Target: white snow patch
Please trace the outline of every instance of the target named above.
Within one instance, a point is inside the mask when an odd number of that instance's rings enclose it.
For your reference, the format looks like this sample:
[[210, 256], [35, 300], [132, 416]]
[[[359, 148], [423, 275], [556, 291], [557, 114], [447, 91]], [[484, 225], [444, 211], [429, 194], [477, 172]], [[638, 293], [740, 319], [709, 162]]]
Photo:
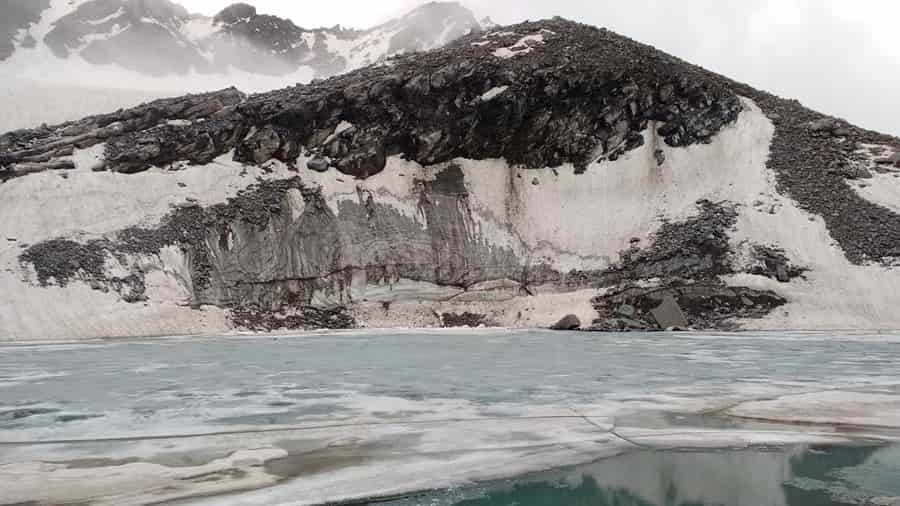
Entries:
[[82, 171], [92, 171], [101, 168], [105, 162], [105, 153], [106, 143], [101, 143], [85, 149], [76, 149], [71, 157], [77, 170]]
[[[776, 292], [787, 299], [788, 303], [763, 319], [740, 321], [744, 329], [798, 329], [815, 330], [900, 328], [900, 316], [894, 302], [900, 299], [900, 269], [871, 265], [853, 265], [830, 235], [822, 217], [802, 211], [794, 200], [779, 195], [774, 174], [762, 164], [750, 166], [735, 182], [736, 188], [745, 196], [735, 231], [731, 233], [732, 248], [740, 252], [752, 244], [773, 245], [784, 250], [791, 263], [810, 269], [803, 279], [795, 279], [788, 283], [781, 283], [766, 277], [742, 274], [725, 277], [729, 284]], [[762, 207], [747, 202], [747, 198], [762, 201]]]
[[500, 48], [494, 51], [494, 56], [503, 59], [507, 59], [523, 55], [533, 51], [534, 47], [545, 43], [545, 34], [553, 36], [554, 32], [544, 29], [537, 33], [520, 38], [515, 44], [509, 47]]
[[503, 93], [509, 89], [509, 86], [498, 86], [500, 87], [495, 87], [481, 95], [481, 100], [486, 102], [492, 100]]

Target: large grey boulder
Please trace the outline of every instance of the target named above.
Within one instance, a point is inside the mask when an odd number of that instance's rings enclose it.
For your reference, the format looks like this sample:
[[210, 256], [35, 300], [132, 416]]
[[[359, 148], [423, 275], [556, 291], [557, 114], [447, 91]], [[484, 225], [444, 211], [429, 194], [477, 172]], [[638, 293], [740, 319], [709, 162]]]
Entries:
[[674, 328], [683, 329], [687, 328], [689, 324], [681, 308], [675, 299], [671, 294], [667, 294], [662, 297], [662, 300], [659, 306], [651, 310], [652, 315], [662, 329], [670, 329]]
[[569, 314], [561, 319], [561, 320], [551, 327], [552, 330], [565, 331], [569, 331], [576, 330], [580, 329], [581, 325], [581, 321], [577, 316], [573, 314]]

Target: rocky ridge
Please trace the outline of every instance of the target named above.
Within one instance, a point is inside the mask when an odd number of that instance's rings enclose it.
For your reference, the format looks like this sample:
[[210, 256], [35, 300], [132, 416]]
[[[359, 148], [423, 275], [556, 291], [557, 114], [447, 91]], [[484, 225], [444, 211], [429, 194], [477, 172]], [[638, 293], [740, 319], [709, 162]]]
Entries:
[[[266, 76], [289, 76], [305, 70], [313, 77], [326, 77], [380, 61], [391, 55], [433, 49], [473, 31], [481, 31], [481, 26], [472, 13], [457, 3], [434, 2], [423, 5], [404, 16], [366, 30], [345, 29], [339, 26], [328, 28], [304, 28], [287, 19], [259, 12], [249, 3], [235, 3], [211, 18], [193, 14], [178, 3], [167, 0], [81, 0], [51, 4], [50, 0], [23, 3], [18, 1], [0, 7], [0, 18], [6, 19], [0, 27], [0, 61], [7, 59], [17, 51], [26, 51], [44, 44], [56, 58], [66, 59], [77, 56], [94, 65], [113, 65], [145, 75], [157, 77], [196, 74], [227, 74], [235, 70]], [[36, 27], [39, 23], [47, 25], [46, 33], [39, 33]]]
[[[565, 271], [519, 256], [513, 249], [491, 244], [471, 233], [475, 222], [467, 176], [453, 161], [501, 159], [526, 170], [555, 170], [569, 164], [582, 176], [648, 147], [656, 167], [666, 167], [666, 151], [710, 144], [745, 112], [740, 96], [754, 100], [775, 127], [767, 164], [776, 178], [779, 192], [824, 222], [833, 239], [852, 263], [890, 265], [900, 256], [900, 214], [861, 197], [846, 181], [900, 168], [900, 159], [861, 155], [874, 144], [887, 152], [900, 153], [900, 140], [862, 129], [704, 70], [609, 31], [556, 19], [469, 35], [439, 51], [403, 56], [329, 80], [252, 96], [230, 90], [151, 103], [138, 108], [41, 129], [13, 132], [0, 137], [0, 172], [6, 180], [45, 170], [75, 168], [66, 158], [76, 150], [105, 142], [105, 158], [94, 169], [135, 175], [154, 167], [205, 163], [233, 151], [235, 161], [252, 165], [283, 163], [297, 171], [300, 177], [274, 186], [263, 182], [227, 205], [207, 209], [191, 206], [173, 211], [157, 228], [124, 230], [102, 243], [56, 242], [30, 246], [20, 258], [36, 270], [39, 282], [65, 283], [76, 273], [117, 290], [126, 282], [95, 276], [98, 246], [111, 255], [157, 255], [164, 246], [177, 245], [191, 261], [192, 304], [233, 307], [234, 322], [257, 330], [277, 326], [349, 326], [355, 323], [340, 308], [354, 304], [353, 289], [361, 272], [368, 283], [392, 284], [403, 279], [469, 290], [480, 284], [512, 279], [523, 297], [548, 284], [570, 290], [593, 289], [596, 330], [642, 330], [678, 327], [733, 328], [738, 319], [762, 318], [789, 301], [774, 291], [725, 283], [728, 276], [748, 274], [787, 284], [803, 281], [806, 269], [773, 244], [749, 244], [751, 263], [737, 261], [732, 236], [739, 214], [733, 203], [697, 201], [697, 216], [666, 223], [648, 238], [638, 238], [606, 268]], [[333, 171], [361, 182], [377, 177], [397, 155], [424, 167], [442, 166], [434, 177], [417, 181], [424, 228], [373, 194], [360, 189], [356, 199], [341, 201], [335, 213], [320, 190], [305, 181]], [[446, 324], [493, 321], [487, 314], [446, 312], [438, 319]], [[337, 305], [316, 303], [323, 292]], [[273, 260], [265, 266], [253, 257]]]

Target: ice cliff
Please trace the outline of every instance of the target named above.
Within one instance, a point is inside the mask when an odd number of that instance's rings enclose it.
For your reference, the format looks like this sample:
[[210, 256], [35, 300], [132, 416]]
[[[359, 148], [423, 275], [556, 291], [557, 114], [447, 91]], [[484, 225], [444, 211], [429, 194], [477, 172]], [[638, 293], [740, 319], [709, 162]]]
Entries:
[[707, 71], [606, 30], [556, 19], [477, 32], [436, 51], [405, 55], [326, 81], [250, 96], [233, 89], [166, 100], [56, 126], [12, 132], [0, 137], [0, 221], [7, 236], [0, 252], [0, 337], [21, 339], [207, 333], [243, 330], [462, 325], [549, 327], [570, 315], [563, 327], [601, 330], [779, 328], [900, 328], [894, 305], [900, 298], [900, 139], [867, 131]]

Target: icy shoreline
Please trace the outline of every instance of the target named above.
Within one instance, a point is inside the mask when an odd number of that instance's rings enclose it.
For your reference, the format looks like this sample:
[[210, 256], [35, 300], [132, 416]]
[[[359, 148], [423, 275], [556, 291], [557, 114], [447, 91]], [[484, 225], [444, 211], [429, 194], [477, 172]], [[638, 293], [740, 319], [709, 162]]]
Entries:
[[[101, 497], [97, 504], [144, 504], [212, 496], [197, 503], [247, 505], [316, 504], [463, 486], [576, 464], [643, 449], [759, 448], [771, 446], [900, 442], [900, 381], [891, 365], [897, 362], [899, 335], [797, 333], [685, 334], [598, 334], [538, 331], [436, 330], [340, 331], [261, 337], [244, 335], [38, 344], [14, 343], [0, 348], [0, 497], [54, 503]], [[58, 485], [51, 490], [41, 485], [50, 480]]]

